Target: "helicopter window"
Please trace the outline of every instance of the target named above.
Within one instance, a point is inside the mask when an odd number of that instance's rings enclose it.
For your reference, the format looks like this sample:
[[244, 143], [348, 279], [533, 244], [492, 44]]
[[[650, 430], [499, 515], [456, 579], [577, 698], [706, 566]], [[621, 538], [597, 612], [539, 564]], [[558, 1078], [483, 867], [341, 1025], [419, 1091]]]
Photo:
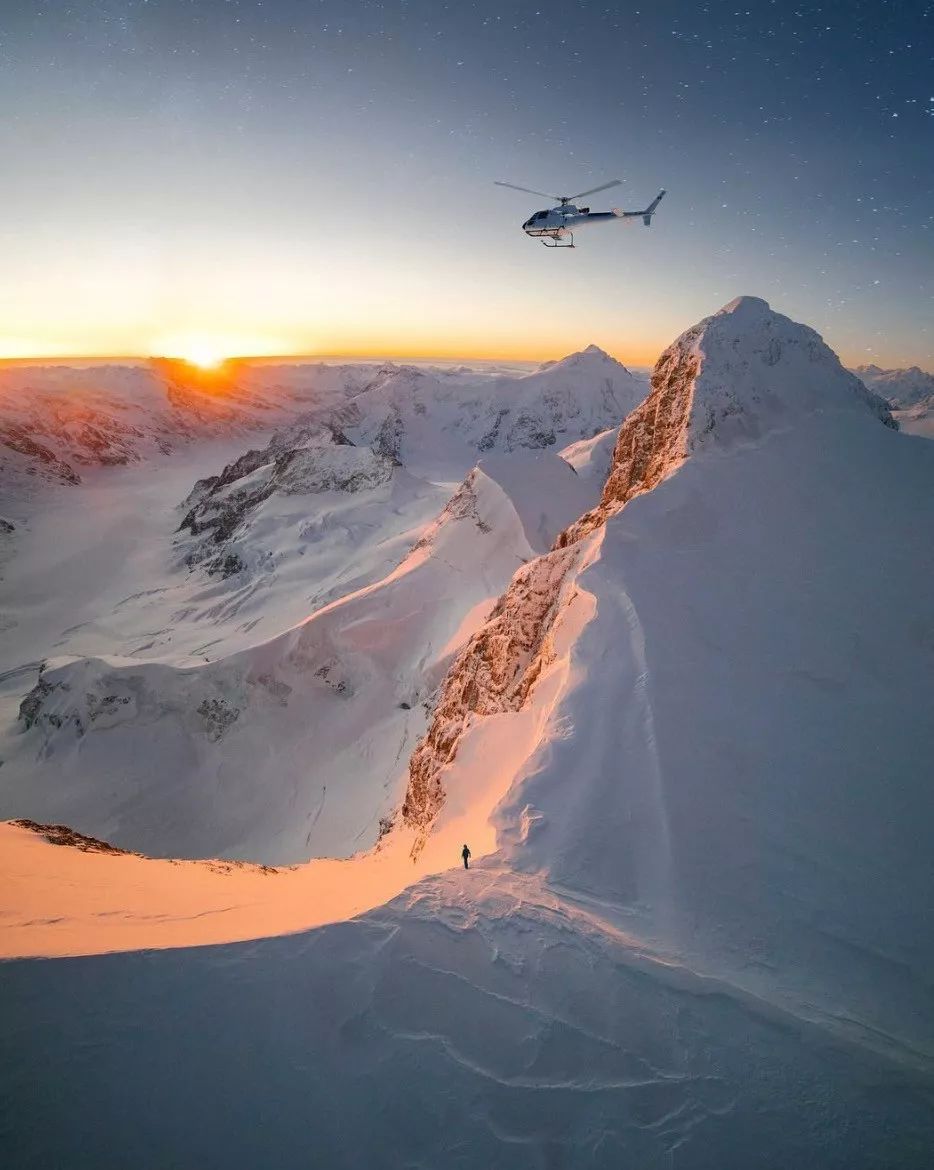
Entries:
[[546, 211], [541, 211], [536, 214], [535, 219], [540, 220], [547, 218], [548, 212]]

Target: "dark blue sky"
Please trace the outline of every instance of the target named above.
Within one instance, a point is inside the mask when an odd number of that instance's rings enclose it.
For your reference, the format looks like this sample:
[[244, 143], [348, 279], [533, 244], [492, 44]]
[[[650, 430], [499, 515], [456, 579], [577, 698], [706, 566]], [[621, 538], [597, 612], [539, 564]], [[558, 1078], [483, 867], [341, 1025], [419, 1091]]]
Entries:
[[[621, 356], [647, 361], [679, 331], [739, 293], [753, 293], [820, 330], [847, 360], [934, 366], [934, 3], [865, 3], [491, 3], [187, 0], [75, 3], [5, 5], [0, 32], [0, 136], [6, 172], [0, 228], [0, 343], [8, 354], [33, 350], [139, 352], [202, 337], [232, 348], [548, 356], [595, 341]], [[553, 255], [520, 233], [519, 224], [544, 201], [492, 186], [496, 178], [543, 190], [575, 191], [616, 176], [626, 183], [591, 203], [639, 208], [663, 186], [670, 192], [651, 231], [613, 225], [580, 235], [575, 251]]]

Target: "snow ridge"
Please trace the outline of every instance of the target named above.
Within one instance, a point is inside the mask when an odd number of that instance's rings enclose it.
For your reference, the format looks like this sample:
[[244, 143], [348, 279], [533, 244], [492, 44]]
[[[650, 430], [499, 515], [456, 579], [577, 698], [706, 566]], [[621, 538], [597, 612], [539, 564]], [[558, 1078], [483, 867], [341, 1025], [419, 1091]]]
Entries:
[[553, 552], [519, 572], [499, 602], [487, 626], [472, 639], [448, 676], [427, 734], [413, 755], [403, 816], [406, 823], [425, 833], [444, 804], [443, 771], [452, 761], [472, 718], [523, 707], [547, 658], [554, 627], [573, 588], [574, 569], [580, 560], [571, 550], [636, 496], [649, 491], [677, 471], [687, 458], [763, 440], [775, 429], [806, 425], [806, 416], [830, 410], [852, 411], [897, 429], [886, 404], [846, 370], [816, 332], [775, 312], [760, 298], [739, 297], [680, 336], [660, 357], [653, 372], [651, 393], [623, 422], [600, 503], [557, 536]]

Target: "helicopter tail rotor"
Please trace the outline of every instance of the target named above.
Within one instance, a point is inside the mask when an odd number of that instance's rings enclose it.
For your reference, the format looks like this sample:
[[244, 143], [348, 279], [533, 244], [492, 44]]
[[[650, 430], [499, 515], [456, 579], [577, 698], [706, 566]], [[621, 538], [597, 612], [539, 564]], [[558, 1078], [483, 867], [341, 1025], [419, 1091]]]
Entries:
[[651, 226], [652, 217], [662, 199], [667, 192], [663, 189], [644, 212], [642, 212], [643, 224], [647, 227]]

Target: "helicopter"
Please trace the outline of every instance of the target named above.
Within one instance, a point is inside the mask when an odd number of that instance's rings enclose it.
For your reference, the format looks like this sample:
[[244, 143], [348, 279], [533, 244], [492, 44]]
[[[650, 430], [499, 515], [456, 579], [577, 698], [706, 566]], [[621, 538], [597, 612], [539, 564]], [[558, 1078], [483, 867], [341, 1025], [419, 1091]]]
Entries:
[[530, 237], [539, 239], [547, 247], [574, 247], [573, 231], [582, 226], [612, 221], [618, 219], [642, 218], [644, 226], [650, 226], [653, 215], [666, 192], [662, 190], [646, 209], [639, 211], [627, 211], [616, 209], [604, 212], [591, 212], [589, 207], [578, 207], [571, 201], [620, 185], [621, 179], [614, 180], [575, 195], [567, 196], [552, 195], [500, 181], [494, 181], [496, 185], [559, 200], [559, 206], [539, 211], [522, 224], [522, 228]]

